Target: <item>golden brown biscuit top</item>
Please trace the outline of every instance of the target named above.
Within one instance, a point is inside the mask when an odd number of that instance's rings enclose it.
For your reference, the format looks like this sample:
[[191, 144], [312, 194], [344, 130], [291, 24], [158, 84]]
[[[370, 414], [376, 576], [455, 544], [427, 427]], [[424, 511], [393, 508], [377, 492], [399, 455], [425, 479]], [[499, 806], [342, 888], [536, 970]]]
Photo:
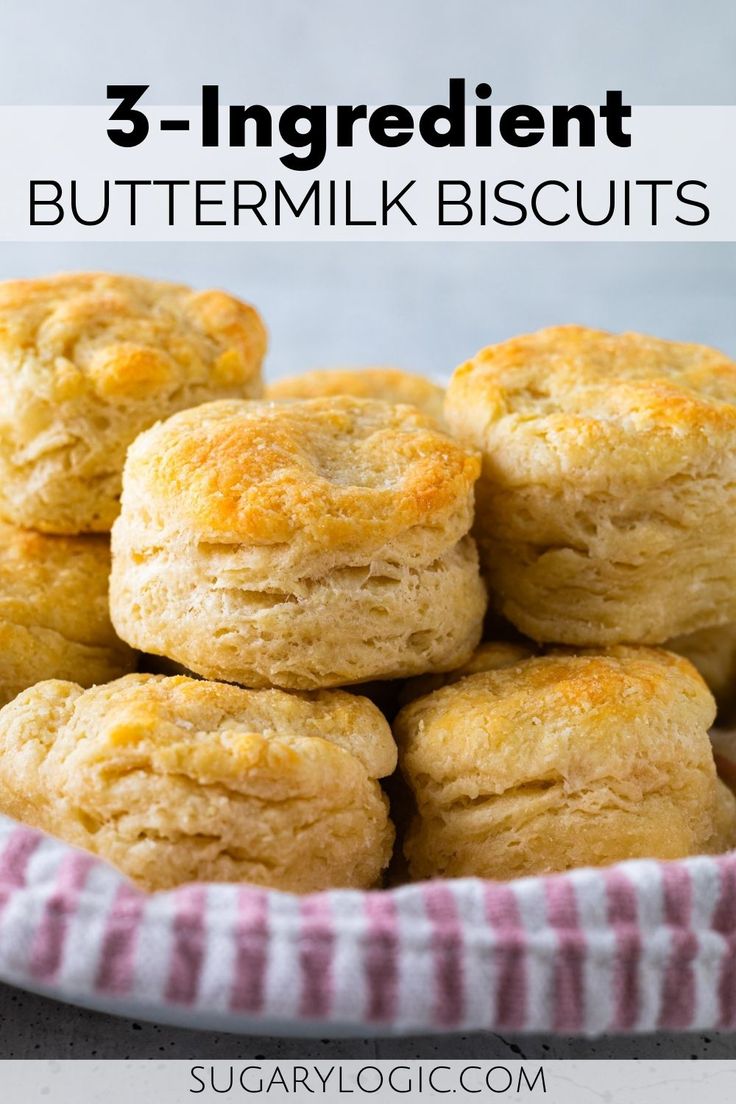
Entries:
[[0, 283], [0, 373], [27, 382], [28, 390], [41, 390], [62, 402], [90, 391], [107, 400], [129, 401], [154, 396], [159, 389], [200, 382], [233, 387], [256, 380], [266, 348], [266, 331], [256, 309], [217, 289], [197, 292], [183, 285], [135, 277], [96, 273], [72, 273], [41, 279], [14, 280]]
[[[72, 758], [79, 771], [96, 767], [109, 778], [139, 770], [177, 774], [203, 785], [220, 784], [237, 792], [246, 786], [250, 793], [260, 776], [266, 785], [263, 796], [273, 801], [288, 795], [295, 778], [304, 779], [305, 767], [313, 785], [330, 785], [330, 778], [319, 774], [347, 753], [360, 762], [371, 779], [391, 774], [396, 764], [396, 748], [386, 720], [369, 700], [340, 691], [289, 693], [278, 690], [248, 690], [232, 685], [175, 676], [133, 674], [85, 691], [75, 684], [51, 679], [24, 692], [0, 718], [6, 744], [10, 725], [20, 723], [26, 733], [35, 716], [38, 722], [37, 741], [53, 754]], [[59, 731], [64, 733], [64, 747], [59, 742]]]
[[385, 367], [365, 367], [350, 369], [342, 368], [315, 370], [276, 381], [266, 387], [266, 397], [273, 400], [300, 399], [345, 395], [361, 398], [369, 398], [415, 406], [439, 420], [443, 418], [444, 389], [426, 378], [397, 369]]
[[279, 404], [223, 400], [178, 413], [140, 436], [129, 451], [124, 474], [123, 511], [127, 499], [137, 497], [167, 522], [173, 520], [205, 539], [272, 545], [300, 538], [307, 545], [327, 549], [377, 547], [414, 526], [438, 525], [462, 512], [469, 528], [473, 484], [479, 472], [479, 460], [440, 431], [432, 418], [411, 407], [343, 396]]
[[109, 539], [95, 536], [73, 537], [52, 536], [19, 529], [0, 521], [0, 621], [26, 626], [46, 628], [83, 644], [122, 647], [111, 626], [108, 605], [108, 580], [110, 569]]
[[521, 482], [557, 469], [589, 475], [617, 464], [632, 478], [638, 470], [644, 478], [676, 471], [684, 456], [688, 460], [719, 450], [736, 435], [736, 363], [718, 351], [705, 346], [667, 341], [634, 333], [614, 334], [578, 326], [553, 327], [486, 348], [456, 370], [448, 389], [446, 415], [452, 430], [487, 449], [508, 480]]
[[402, 758], [411, 773], [448, 787], [456, 783], [467, 796], [483, 791], [499, 793], [521, 785], [563, 784], [574, 787], [586, 780], [624, 777], [634, 763], [634, 777], [643, 782], [668, 765], [683, 770], [690, 759], [708, 769], [709, 745], [691, 739], [695, 730], [705, 734], [715, 715], [715, 704], [703, 680], [689, 662], [668, 652], [647, 648], [616, 647], [597, 654], [563, 654], [530, 659], [515, 666], [472, 675], [407, 705], [399, 714], [394, 726]]

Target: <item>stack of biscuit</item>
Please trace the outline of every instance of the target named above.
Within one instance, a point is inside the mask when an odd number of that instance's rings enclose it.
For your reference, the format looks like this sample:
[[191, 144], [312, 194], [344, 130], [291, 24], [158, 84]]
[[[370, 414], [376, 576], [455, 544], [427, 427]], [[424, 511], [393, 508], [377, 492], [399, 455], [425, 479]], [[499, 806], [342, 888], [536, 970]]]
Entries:
[[[388, 368], [316, 371], [261, 387], [266, 334], [256, 310], [226, 294], [101, 273], [0, 284], [0, 613], [0, 693], [0, 810], [103, 856], [149, 891], [197, 880], [246, 881], [294, 892], [379, 885], [401, 849], [411, 878], [472, 875], [504, 879], [639, 856], [669, 858], [736, 847], [736, 799], [718, 778], [708, 734], [717, 706], [726, 711], [733, 691], [736, 611], [736, 365], [711, 349], [564, 326], [487, 349], [455, 372], [447, 393], [424, 378]], [[393, 816], [404, 837], [398, 849], [383, 782], [391, 781]]]
[[444, 416], [457, 439], [481, 451], [474, 531], [495, 610], [545, 653], [508, 663], [490, 652], [467, 676], [406, 705], [395, 722], [403, 769], [417, 806], [405, 847], [413, 877], [471, 874], [507, 878], [641, 856], [668, 858], [728, 848], [736, 843], [736, 803], [717, 775], [708, 733], [717, 709], [696, 663], [726, 709], [734, 672], [733, 624], [736, 614], [736, 364], [712, 349], [629, 334], [617, 335], [571, 326], [549, 329], [485, 349], [455, 371], [448, 390]]
[[260, 394], [260, 367], [265, 349], [265, 331], [255, 310], [220, 292], [196, 293], [179, 285], [99, 274], [0, 283], [0, 693], [0, 705], [45, 678], [74, 679], [86, 688], [134, 670], [134, 651], [115, 634], [109, 617], [108, 582], [110, 567], [109, 530], [118, 511], [124, 453], [135, 436], [162, 415], [219, 396]]

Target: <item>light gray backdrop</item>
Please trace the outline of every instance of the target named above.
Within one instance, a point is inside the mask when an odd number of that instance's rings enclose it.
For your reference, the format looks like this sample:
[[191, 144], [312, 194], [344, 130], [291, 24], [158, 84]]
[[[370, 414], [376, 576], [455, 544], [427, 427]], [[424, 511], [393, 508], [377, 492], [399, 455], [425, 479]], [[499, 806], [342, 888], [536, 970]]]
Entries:
[[[368, 3], [345, 0], [126, 0], [125, 4], [94, 0], [5, 0], [0, 48], [0, 103], [102, 103], [107, 83], [149, 83], [152, 103], [195, 103], [202, 82], [220, 83], [223, 102], [382, 102], [431, 103], [444, 96], [450, 75], [491, 82], [496, 102], [598, 102], [607, 88], [621, 88], [631, 103], [735, 103], [736, 7], [731, 0], [619, 0], [615, 5], [598, 0], [377, 0]], [[675, 338], [711, 342], [736, 355], [733, 301], [736, 245], [348, 245], [174, 245], [0, 245], [0, 278], [80, 267], [114, 268], [230, 288], [260, 306], [271, 329], [270, 371], [275, 375], [321, 364], [382, 362], [442, 374], [484, 344], [542, 325], [573, 321], [617, 329], [633, 328]]]

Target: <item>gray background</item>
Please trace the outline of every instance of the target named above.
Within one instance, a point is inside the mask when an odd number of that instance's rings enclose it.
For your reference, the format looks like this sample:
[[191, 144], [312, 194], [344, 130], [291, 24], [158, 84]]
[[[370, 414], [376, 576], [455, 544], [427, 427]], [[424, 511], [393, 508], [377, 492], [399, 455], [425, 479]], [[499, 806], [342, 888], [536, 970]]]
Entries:
[[[153, 104], [195, 103], [202, 83], [220, 83], [222, 103], [430, 103], [442, 100], [450, 75], [491, 82], [497, 103], [600, 102], [607, 88], [621, 88], [628, 103], [736, 103], [736, 6], [729, 0], [616, 0], [394, 0], [260, 0], [128, 0], [123, 4], [102, 0], [4, 0], [0, 52], [0, 103], [104, 104], [107, 83], [148, 83]], [[66, 268], [108, 267], [184, 280], [199, 286], [223, 285], [254, 301], [262, 310], [271, 330], [270, 373], [277, 375], [323, 364], [388, 363], [442, 375], [486, 343], [544, 325], [570, 321], [709, 342], [736, 354], [733, 296], [736, 247], [731, 245], [281, 244], [0, 246], [0, 276], [34, 274]]]
[[361, 1059], [427, 1059], [446, 1058], [553, 1059], [576, 1058], [611, 1059], [644, 1058], [651, 1059], [732, 1058], [736, 1049], [733, 1035], [714, 1032], [699, 1034], [656, 1034], [634, 1037], [603, 1037], [589, 1040], [539, 1035], [521, 1036], [481, 1033], [375, 1039], [280, 1039], [264, 1036], [241, 1036], [194, 1031], [118, 1018], [59, 1003], [0, 984], [0, 1059], [162, 1058]]
[[[306, 102], [431, 103], [443, 97], [450, 75], [491, 82], [497, 103], [598, 102], [607, 88], [621, 88], [631, 104], [730, 104], [736, 102], [736, 7], [731, 0], [620, 0], [615, 4], [584, 0], [374, 0], [367, 4], [344, 0], [209, 0], [127, 0], [124, 4], [91, 0], [4, 0], [0, 44], [0, 103], [89, 104], [104, 102], [107, 83], [150, 83], [152, 103], [194, 103], [201, 83], [220, 83], [223, 102]], [[483, 344], [544, 325], [572, 321], [618, 329], [632, 328], [680, 339], [710, 342], [736, 354], [733, 296], [736, 245], [691, 245], [54, 245], [0, 246], [0, 278], [74, 268], [110, 268], [227, 287], [259, 305], [271, 329], [270, 373], [276, 375], [322, 364], [387, 362], [441, 375]], [[194, 1033], [122, 1020], [72, 1008], [0, 985], [0, 1057], [271, 1057], [454, 1056], [724, 1057], [734, 1053], [733, 1036], [717, 1035], [573, 1041], [537, 1037], [509, 1040], [496, 1035], [359, 1042], [284, 1042]]]

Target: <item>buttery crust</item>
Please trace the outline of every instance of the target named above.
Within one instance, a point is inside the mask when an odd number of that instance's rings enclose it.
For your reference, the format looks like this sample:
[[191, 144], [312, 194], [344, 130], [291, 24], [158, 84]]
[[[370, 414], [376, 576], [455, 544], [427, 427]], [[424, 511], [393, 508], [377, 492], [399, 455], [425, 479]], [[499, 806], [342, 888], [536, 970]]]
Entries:
[[126, 461], [121, 515], [113, 528], [112, 619], [123, 638], [151, 653], [162, 654], [203, 675], [251, 685], [305, 689], [384, 679], [455, 667], [467, 659], [479, 641], [486, 601], [473, 543], [466, 535], [472, 521], [473, 487], [480, 462], [439, 430], [433, 420], [413, 408], [343, 396], [281, 404], [222, 401], [180, 413], [137, 438]]
[[3, 812], [102, 856], [147, 890], [165, 889], [189, 881], [247, 881], [282, 890], [306, 892], [336, 887], [371, 887], [389, 861], [394, 835], [378, 780], [395, 767], [396, 751], [387, 722], [368, 700], [338, 691], [299, 695], [274, 690], [256, 691], [193, 679], [138, 674], [86, 690], [71, 682], [46, 681], [24, 692], [0, 712], [0, 808]]
[[222, 291], [196, 292], [186, 286], [136, 277], [81, 273], [0, 283], [0, 513], [17, 524], [50, 532], [108, 531], [118, 510], [121, 474], [126, 448], [139, 432], [174, 411], [218, 397], [255, 397], [261, 394], [260, 370], [266, 347], [266, 331], [256, 310]]
[[[467, 532], [472, 519], [472, 488], [480, 470], [479, 459], [438, 430], [434, 421], [414, 408], [342, 396], [283, 403], [219, 401], [181, 412], [141, 435], [130, 449], [126, 465], [126, 500], [145, 496], [149, 514], [170, 528], [186, 529], [201, 540], [273, 546], [288, 542], [301, 552], [362, 549], [371, 552], [416, 527], [444, 526], [456, 540]], [[436, 543], [445, 544], [445, 531]]]
[[617, 647], [596, 655], [557, 655], [529, 659], [517, 665], [470, 676], [407, 705], [394, 722], [402, 769], [418, 807], [405, 847], [413, 878], [474, 875], [502, 880], [639, 857], [667, 859], [732, 847], [736, 839], [736, 802], [718, 781], [707, 731], [716, 712], [711, 694], [691, 664], [678, 656], [654, 649]]
[[10, 701], [17, 693], [39, 681], [51, 678], [73, 678], [85, 686], [108, 681], [132, 670], [136, 661], [132, 650], [117, 637], [110, 621], [108, 602], [108, 579], [110, 567], [109, 541], [102, 537], [56, 537], [22, 530], [0, 521], [0, 705]]
[[446, 417], [453, 434], [483, 451], [483, 471], [477, 487], [476, 531], [483, 566], [504, 615], [533, 639], [579, 645], [654, 643], [736, 618], [736, 364], [714, 349], [631, 334], [616, 335], [575, 326], [547, 329], [485, 349], [455, 372], [447, 392]]
[[398, 369], [386, 367], [357, 367], [314, 370], [275, 381], [266, 386], [265, 397], [272, 400], [304, 399], [348, 395], [359, 398], [380, 399], [391, 403], [412, 405], [430, 415], [441, 423], [443, 419], [444, 389], [427, 378]]

